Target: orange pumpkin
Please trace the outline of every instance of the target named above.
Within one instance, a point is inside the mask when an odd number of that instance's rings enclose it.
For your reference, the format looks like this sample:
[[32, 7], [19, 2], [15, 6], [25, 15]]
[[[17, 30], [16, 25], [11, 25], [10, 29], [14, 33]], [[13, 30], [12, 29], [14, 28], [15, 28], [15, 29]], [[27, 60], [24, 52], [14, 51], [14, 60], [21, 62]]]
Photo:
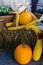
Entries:
[[32, 51], [30, 47], [31, 46], [29, 46], [26, 44], [23, 45], [23, 44], [19, 45], [18, 45], [15, 50], [14, 53], [14, 57], [16, 61], [20, 64], [26, 64], [30, 62], [32, 57]]
[[31, 22], [33, 17], [32, 16], [30, 12], [27, 12], [25, 11], [21, 13], [20, 16], [20, 24], [25, 24], [23, 25], [30, 23]]

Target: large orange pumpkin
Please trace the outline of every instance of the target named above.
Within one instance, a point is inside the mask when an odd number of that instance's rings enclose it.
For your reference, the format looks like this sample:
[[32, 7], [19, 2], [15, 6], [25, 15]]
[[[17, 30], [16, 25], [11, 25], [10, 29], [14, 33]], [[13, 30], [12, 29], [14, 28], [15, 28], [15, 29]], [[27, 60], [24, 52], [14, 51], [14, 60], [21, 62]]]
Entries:
[[31, 22], [32, 20], [32, 16], [30, 12], [27, 12], [25, 11], [21, 13], [20, 16], [20, 24], [27, 24]]
[[20, 64], [26, 64], [30, 62], [32, 57], [32, 51], [30, 47], [31, 46], [29, 46], [26, 44], [23, 45], [23, 44], [19, 45], [18, 45], [15, 50], [14, 53], [14, 57], [16, 61]]

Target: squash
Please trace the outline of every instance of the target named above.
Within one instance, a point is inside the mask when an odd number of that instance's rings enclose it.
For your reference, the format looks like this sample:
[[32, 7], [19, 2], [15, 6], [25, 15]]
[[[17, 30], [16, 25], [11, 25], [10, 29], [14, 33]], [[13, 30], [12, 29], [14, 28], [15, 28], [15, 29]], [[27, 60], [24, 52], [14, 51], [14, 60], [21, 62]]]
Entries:
[[32, 49], [30, 48], [31, 47], [26, 44], [21, 44], [17, 46], [14, 52], [14, 57], [15, 59], [18, 63], [24, 65], [22, 64], [26, 64], [30, 62], [32, 57]]
[[22, 12], [19, 17], [20, 21], [20, 25], [21, 24], [25, 25], [31, 22], [32, 20], [32, 16], [30, 12], [25, 12], [27, 11], [23, 12]]
[[38, 61], [40, 59], [42, 52], [42, 39], [39, 39], [38, 34], [42, 33], [40, 29], [37, 27], [33, 25], [28, 25], [30, 26], [26, 26], [27, 31], [28, 30], [31, 29], [32, 30], [36, 33], [37, 37], [37, 41], [34, 48], [33, 53], [33, 59], [34, 61]]

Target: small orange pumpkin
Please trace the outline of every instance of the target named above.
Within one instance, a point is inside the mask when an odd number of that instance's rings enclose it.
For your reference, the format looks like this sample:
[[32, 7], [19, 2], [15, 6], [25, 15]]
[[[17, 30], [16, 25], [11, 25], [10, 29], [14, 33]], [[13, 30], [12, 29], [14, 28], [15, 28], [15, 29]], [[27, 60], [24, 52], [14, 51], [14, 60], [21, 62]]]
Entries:
[[32, 57], [32, 49], [30, 48], [31, 47], [26, 44], [21, 44], [17, 46], [14, 52], [14, 57], [16, 61], [20, 64], [26, 64], [30, 62]]
[[29, 23], [33, 20], [32, 14], [29, 12], [24, 11], [24, 13], [23, 11], [20, 15], [20, 19], [19, 17], [20, 21], [20, 25], [21, 24], [25, 25]]

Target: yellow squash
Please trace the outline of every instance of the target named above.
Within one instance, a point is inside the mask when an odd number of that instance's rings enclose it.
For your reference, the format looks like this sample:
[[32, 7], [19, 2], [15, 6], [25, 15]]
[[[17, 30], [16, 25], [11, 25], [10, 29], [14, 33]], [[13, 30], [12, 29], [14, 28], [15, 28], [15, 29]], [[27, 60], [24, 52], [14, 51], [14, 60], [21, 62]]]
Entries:
[[6, 23], [6, 27], [10, 27], [13, 23], [11, 21], [10, 23]]
[[36, 33], [37, 37], [37, 41], [33, 51], [33, 59], [34, 61], [38, 61], [40, 59], [42, 52], [42, 39], [39, 39], [38, 37], [38, 33], [41, 33], [40, 29], [33, 25], [26, 25], [26, 27], [24, 27], [28, 30], [31, 29], [32, 30]]
[[25, 25], [34, 25], [38, 22], [35, 20], [34, 20], [29, 23]]
[[38, 61], [40, 59], [42, 52], [42, 40], [40, 40], [38, 39], [36, 44], [34, 48], [33, 55], [33, 60]]
[[13, 27], [9, 27], [8, 30], [18, 30], [24, 28], [26, 26], [22, 25], [24, 26], [19, 26]]

